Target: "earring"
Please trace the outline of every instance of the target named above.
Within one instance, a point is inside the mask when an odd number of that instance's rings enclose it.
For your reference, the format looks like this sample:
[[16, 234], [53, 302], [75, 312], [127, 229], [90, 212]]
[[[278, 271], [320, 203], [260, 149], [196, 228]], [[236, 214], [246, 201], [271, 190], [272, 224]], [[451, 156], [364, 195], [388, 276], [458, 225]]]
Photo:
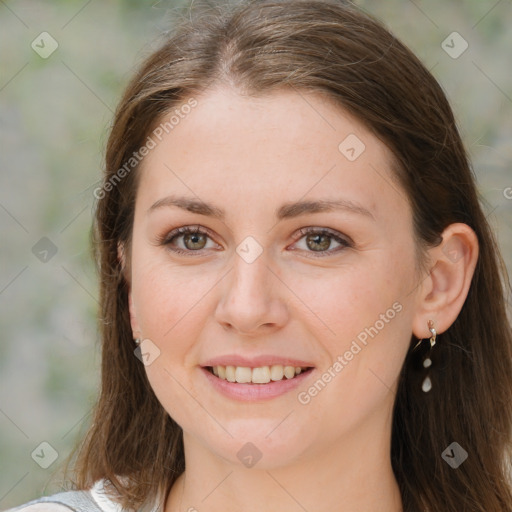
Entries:
[[139, 346], [142, 340], [140, 339], [142, 338], [138, 338], [134, 339], [135, 344], [138, 346]]
[[[437, 333], [432, 320], [428, 320], [428, 327], [431, 333], [431, 336], [429, 340], [430, 346], [426, 357], [423, 362], [423, 367], [426, 369], [430, 368], [432, 364], [432, 361], [430, 357], [434, 346], [436, 343]], [[428, 373], [422, 383], [422, 392], [428, 393], [432, 388], [432, 382]], [[423, 340], [419, 340], [413, 350], [414, 350], [421, 344]]]

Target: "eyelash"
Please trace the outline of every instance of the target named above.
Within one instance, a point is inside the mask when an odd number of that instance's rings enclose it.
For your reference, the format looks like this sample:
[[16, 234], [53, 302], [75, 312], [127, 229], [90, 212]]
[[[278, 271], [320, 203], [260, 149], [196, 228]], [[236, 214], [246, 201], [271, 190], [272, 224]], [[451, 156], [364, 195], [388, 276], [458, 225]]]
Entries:
[[[297, 231], [302, 235], [295, 243], [299, 241], [305, 236], [313, 234], [313, 235], [328, 236], [342, 245], [333, 250], [323, 251], [307, 251], [305, 252], [312, 253], [313, 257], [324, 257], [339, 252], [344, 249], [351, 248], [355, 245], [351, 240], [341, 237], [339, 233], [330, 230], [326, 228], [302, 228]], [[159, 237], [157, 241], [159, 245], [169, 246], [174, 239], [187, 234], [202, 234], [207, 236], [212, 239], [210, 231], [200, 226], [185, 226], [173, 230], [169, 233]], [[195, 250], [185, 250], [175, 247], [170, 249], [173, 253], [184, 255], [191, 256], [195, 253], [200, 256], [205, 249]]]

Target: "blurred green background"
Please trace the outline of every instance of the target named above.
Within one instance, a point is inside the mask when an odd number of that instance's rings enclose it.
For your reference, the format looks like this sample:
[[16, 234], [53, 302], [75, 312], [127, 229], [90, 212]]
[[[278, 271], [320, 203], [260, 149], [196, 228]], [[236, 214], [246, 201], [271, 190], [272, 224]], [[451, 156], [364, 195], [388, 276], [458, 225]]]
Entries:
[[[0, 509], [8, 508], [33, 498], [60, 490], [59, 479], [51, 478], [87, 426], [98, 383], [99, 357], [95, 319], [98, 292], [95, 272], [89, 253], [89, 233], [94, 202], [93, 191], [99, 180], [105, 141], [115, 105], [135, 66], [157, 46], [183, 2], [157, 1], [0, 1], [0, 216], [1, 238], [0, 295]], [[475, 170], [486, 213], [496, 230], [509, 272], [512, 267], [512, 78], [512, 0], [395, 0], [377, 1], [361, 0], [356, 3], [379, 18], [421, 58], [444, 87], [454, 109]], [[442, 42], [456, 30], [470, 46], [456, 59], [443, 49]], [[38, 35], [47, 31], [59, 46], [47, 59], [37, 54], [50, 51], [53, 39]], [[48, 468], [41, 468], [57, 456]]]

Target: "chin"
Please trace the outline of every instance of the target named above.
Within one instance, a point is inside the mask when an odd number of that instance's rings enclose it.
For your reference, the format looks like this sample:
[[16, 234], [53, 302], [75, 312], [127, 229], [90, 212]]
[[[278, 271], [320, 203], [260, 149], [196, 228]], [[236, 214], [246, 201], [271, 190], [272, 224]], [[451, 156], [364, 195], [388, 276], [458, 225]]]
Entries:
[[225, 425], [233, 437], [231, 437], [225, 433], [220, 437], [212, 437], [211, 433], [207, 437], [203, 437], [203, 443], [209, 446], [211, 451], [233, 464], [247, 467], [267, 470], [279, 468], [287, 465], [303, 455], [309, 445], [313, 440], [308, 438], [311, 434], [311, 424], [308, 429], [306, 425], [301, 429], [296, 425], [291, 425], [294, 414], [293, 412], [283, 421], [289, 412], [278, 418], [237, 419]]

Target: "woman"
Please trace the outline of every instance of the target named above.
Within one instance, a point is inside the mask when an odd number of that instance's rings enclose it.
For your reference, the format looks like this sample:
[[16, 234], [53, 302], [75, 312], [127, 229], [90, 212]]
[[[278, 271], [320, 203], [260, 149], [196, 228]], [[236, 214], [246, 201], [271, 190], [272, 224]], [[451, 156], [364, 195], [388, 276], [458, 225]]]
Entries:
[[202, 12], [182, 24], [163, 46], [148, 59], [130, 83], [118, 107], [107, 149], [104, 183], [96, 192], [95, 246], [101, 279], [102, 387], [93, 422], [73, 461], [75, 489], [23, 505], [26, 512], [76, 510], [230, 511], [234, 510], [423, 512], [512, 511], [510, 475], [512, 368], [512, 335], [506, 315], [504, 283], [508, 282], [495, 242], [478, 202], [475, 184], [451, 110], [439, 85], [415, 56], [375, 20], [342, 2], [284, 0], [242, 3], [226, 12]]

